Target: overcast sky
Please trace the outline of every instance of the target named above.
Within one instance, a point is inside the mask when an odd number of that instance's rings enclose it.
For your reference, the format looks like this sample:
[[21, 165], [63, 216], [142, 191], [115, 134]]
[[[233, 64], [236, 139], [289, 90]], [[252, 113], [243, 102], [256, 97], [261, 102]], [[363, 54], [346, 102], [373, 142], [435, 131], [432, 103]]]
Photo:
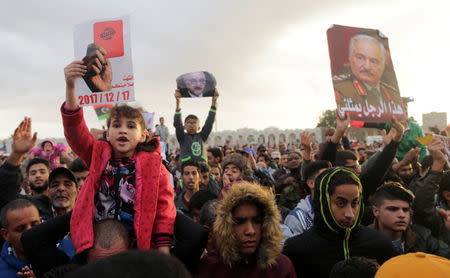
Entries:
[[[421, 123], [423, 113], [435, 111], [450, 113], [450, 93], [448, 88], [450, 57], [449, 51], [450, 1], [444, 0], [419, 1], [405, 0], [354, 1], [350, 0], [294, 1], [205, 1], [116, 1], [112, 0], [104, 1], [20, 1], [10, 1], [0, 14], [0, 53], [1, 65], [0, 138], [7, 138], [25, 115], [33, 118], [33, 130], [38, 131], [40, 138], [64, 136], [59, 109], [65, 97], [63, 68], [74, 59], [73, 30], [75, 25], [91, 19], [99, 19], [131, 14], [131, 41], [137, 103], [149, 111], [165, 117], [172, 133], [172, 121], [175, 105], [173, 94], [176, 86], [175, 79], [182, 73], [203, 70], [211, 71], [216, 77], [220, 94], [217, 118], [218, 131], [245, 127], [261, 129], [271, 126], [282, 128], [314, 128], [323, 110], [335, 108], [326, 35], [326, 30], [333, 24], [379, 29], [389, 38], [390, 48], [399, 86], [402, 96], [412, 96], [415, 100], [409, 107], [409, 113]], [[207, 98], [202, 100], [182, 100], [183, 115], [194, 113], [204, 122], [211, 101]], [[101, 127], [102, 122], [97, 120], [93, 108], [85, 108], [88, 127]]]

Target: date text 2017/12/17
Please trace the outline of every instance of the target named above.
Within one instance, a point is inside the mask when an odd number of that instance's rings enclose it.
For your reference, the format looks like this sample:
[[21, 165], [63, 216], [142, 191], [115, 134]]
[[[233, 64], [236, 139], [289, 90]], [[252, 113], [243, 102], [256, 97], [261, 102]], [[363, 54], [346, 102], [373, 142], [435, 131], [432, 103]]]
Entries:
[[129, 91], [125, 91], [121, 92], [119, 91], [115, 93], [111, 92], [110, 92], [80, 96], [78, 96], [79, 105], [83, 105], [108, 103], [112, 103], [122, 101], [128, 101], [130, 98], [130, 93]]

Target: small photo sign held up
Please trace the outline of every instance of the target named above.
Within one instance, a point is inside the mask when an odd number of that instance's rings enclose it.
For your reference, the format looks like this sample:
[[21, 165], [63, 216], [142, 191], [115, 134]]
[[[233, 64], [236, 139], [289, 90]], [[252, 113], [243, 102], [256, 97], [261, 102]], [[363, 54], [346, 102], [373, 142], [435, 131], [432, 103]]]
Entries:
[[209, 97], [213, 97], [216, 86], [216, 80], [214, 76], [210, 73], [206, 71], [200, 71], [196, 72], [186, 73], [180, 76], [176, 79], [177, 87], [180, 91], [181, 97], [188, 98]]

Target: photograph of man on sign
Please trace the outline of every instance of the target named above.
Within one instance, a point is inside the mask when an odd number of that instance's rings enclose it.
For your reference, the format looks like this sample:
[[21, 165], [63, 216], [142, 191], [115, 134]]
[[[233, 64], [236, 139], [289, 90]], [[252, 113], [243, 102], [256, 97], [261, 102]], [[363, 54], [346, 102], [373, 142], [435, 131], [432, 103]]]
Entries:
[[210, 97], [214, 96], [214, 90], [216, 86], [216, 80], [214, 76], [210, 73], [205, 71], [201, 71], [197, 72], [187, 73], [180, 76], [176, 79], [177, 87], [180, 91], [181, 97], [185, 98]]
[[348, 27], [335, 25], [327, 31], [330, 54], [333, 82], [338, 111], [342, 116], [348, 113], [351, 119], [360, 121], [371, 122], [389, 122], [393, 115], [400, 120], [405, 119], [406, 115], [399, 91], [395, 74], [390, 56], [387, 39], [376, 30]]

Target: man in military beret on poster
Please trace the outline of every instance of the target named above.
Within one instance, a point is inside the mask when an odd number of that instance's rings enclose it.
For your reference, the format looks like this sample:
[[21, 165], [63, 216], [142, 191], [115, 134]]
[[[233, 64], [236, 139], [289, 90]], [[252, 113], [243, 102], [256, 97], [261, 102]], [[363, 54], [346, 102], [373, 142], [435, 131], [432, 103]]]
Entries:
[[358, 34], [351, 38], [349, 46], [349, 59], [351, 72], [333, 76], [333, 82], [338, 110], [342, 115], [350, 113], [351, 118], [367, 121], [376, 121], [389, 120], [394, 114], [398, 117], [404, 114], [402, 104], [402, 100], [399, 93], [396, 82], [391, 85], [381, 80], [385, 70], [386, 51], [382, 42], [371, 36], [363, 34]]

